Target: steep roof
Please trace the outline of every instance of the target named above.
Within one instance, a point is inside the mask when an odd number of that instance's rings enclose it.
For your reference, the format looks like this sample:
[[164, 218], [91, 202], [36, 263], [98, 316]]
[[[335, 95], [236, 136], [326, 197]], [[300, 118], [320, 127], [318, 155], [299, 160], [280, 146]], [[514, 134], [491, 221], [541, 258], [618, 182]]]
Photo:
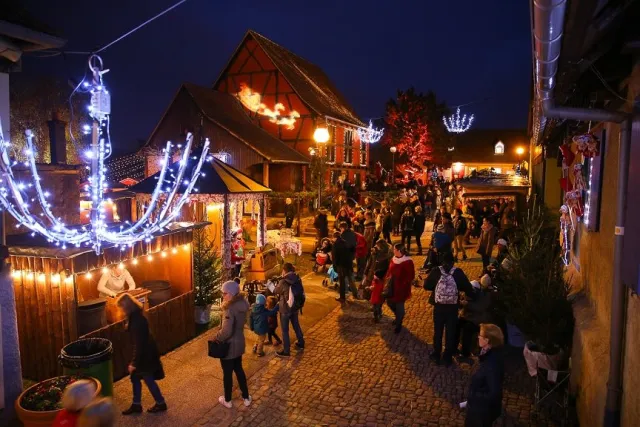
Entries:
[[[193, 196], [215, 194], [265, 193], [270, 192], [270, 189], [255, 181], [243, 173], [214, 157], [209, 161], [204, 162], [201, 169], [201, 174], [198, 179], [196, 187], [198, 189], [197, 193], [192, 193]], [[138, 194], [152, 194], [156, 187], [161, 172], [159, 172], [141, 181], [132, 187], [128, 190]], [[192, 176], [193, 170], [197, 163], [193, 161], [188, 164], [185, 172], [185, 176]], [[175, 162], [170, 168], [178, 167], [179, 162]], [[183, 187], [188, 184], [184, 183]]]
[[[357, 126], [366, 126], [348, 103], [346, 99], [335, 86], [321, 68], [304, 59], [253, 30], [249, 29], [239, 46], [238, 50], [249, 37], [253, 38], [263, 50], [300, 98], [318, 114], [332, 117]], [[224, 73], [225, 69], [214, 85], [218, 83]]]
[[[471, 163], [509, 163], [516, 164], [521, 159], [526, 160], [528, 157], [528, 137], [526, 129], [473, 129], [456, 136], [455, 149], [451, 154], [452, 162]], [[495, 145], [500, 140], [504, 145], [504, 154], [500, 155], [495, 154]], [[516, 147], [523, 147], [526, 153], [519, 157], [516, 152]]]

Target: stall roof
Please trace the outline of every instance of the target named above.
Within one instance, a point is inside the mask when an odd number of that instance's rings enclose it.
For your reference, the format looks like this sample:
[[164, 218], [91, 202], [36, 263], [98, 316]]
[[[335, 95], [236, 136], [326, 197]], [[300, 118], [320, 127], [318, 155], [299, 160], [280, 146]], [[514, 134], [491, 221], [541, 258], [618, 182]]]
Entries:
[[[33, 237], [30, 232], [16, 235], [10, 235], [6, 237], [8, 249], [11, 256], [26, 257], [52, 258], [59, 259], [71, 259], [86, 254], [95, 254], [94, 248], [89, 247], [70, 247], [63, 249], [53, 243], [49, 242], [42, 236], [38, 234]], [[210, 224], [209, 222], [200, 222], [196, 223], [188, 222], [177, 222], [169, 225], [165, 231], [155, 234], [154, 238], [167, 236], [198, 228], [204, 227]], [[115, 245], [105, 245], [104, 250], [115, 248]]]
[[491, 191], [503, 189], [517, 190], [522, 189], [528, 189], [530, 186], [528, 179], [519, 176], [502, 174], [493, 174], [489, 175], [479, 175], [461, 179], [456, 182], [457, 184], [461, 185], [466, 189], [480, 190], [485, 189]]
[[[198, 190], [196, 194], [223, 194], [262, 193], [272, 192], [272, 190], [255, 181], [243, 173], [218, 159], [214, 157], [210, 161], [206, 161], [201, 168], [201, 173], [196, 186]], [[130, 188], [130, 191], [140, 194], [152, 194], [156, 187], [160, 172], [158, 172]], [[191, 176], [193, 168], [197, 165], [195, 161], [190, 161], [184, 176]], [[178, 166], [178, 161], [172, 165], [172, 168]]]

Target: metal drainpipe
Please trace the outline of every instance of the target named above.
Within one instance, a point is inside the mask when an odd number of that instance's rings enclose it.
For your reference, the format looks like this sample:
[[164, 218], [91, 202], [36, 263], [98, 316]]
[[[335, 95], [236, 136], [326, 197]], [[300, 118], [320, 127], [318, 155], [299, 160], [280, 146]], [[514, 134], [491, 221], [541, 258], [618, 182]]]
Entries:
[[628, 118], [621, 124], [618, 160], [618, 190], [616, 202], [616, 219], [614, 249], [613, 282], [611, 316], [610, 360], [609, 377], [607, 385], [607, 392], [604, 423], [605, 427], [616, 427], [620, 425], [622, 382], [622, 368], [624, 333], [626, 320], [626, 312], [625, 303], [626, 289], [622, 279], [622, 262], [624, 239], [626, 196], [628, 184], [629, 158], [632, 130], [632, 119]]

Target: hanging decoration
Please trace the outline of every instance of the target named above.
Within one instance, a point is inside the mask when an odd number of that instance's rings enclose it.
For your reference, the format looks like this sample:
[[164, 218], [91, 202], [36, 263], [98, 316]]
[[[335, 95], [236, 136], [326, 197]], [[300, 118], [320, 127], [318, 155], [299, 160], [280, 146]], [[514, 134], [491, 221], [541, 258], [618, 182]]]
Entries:
[[560, 227], [561, 231], [560, 238], [560, 242], [562, 250], [562, 258], [565, 265], [569, 265], [570, 259], [571, 248], [571, 244], [573, 236], [574, 224], [571, 216], [571, 212], [569, 206], [563, 205], [560, 209]]
[[461, 118], [460, 112], [460, 108], [458, 107], [455, 114], [448, 117], [443, 117], [443, 122], [448, 131], [452, 133], [463, 133], [469, 130], [474, 120], [474, 114], [470, 115], [468, 118], [465, 113]]
[[573, 136], [572, 141], [576, 144], [577, 152], [581, 154], [587, 158], [592, 158], [599, 155], [600, 142], [592, 133], [588, 132], [589, 133]]
[[582, 192], [587, 190], [587, 188], [582, 171], [583, 165], [577, 162], [573, 167], [573, 173], [574, 177], [573, 184], [574, 190]]
[[373, 128], [372, 120], [370, 120], [368, 128], [358, 128], [357, 131], [360, 140], [368, 144], [378, 143], [382, 137], [384, 132], [384, 128], [378, 129]]
[[278, 125], [283, 125], [290, 130], [294, 129], [296, 121], [301, 115], [295, 110], [290, 110], [289, 115], [282, 115], [286, 107], [281, 103], [276, 103], [272, 110], [265, 105], [262, 101], [262, 96], [258, 93], [254, 92], [251, 88], [244, 83], [240, 83], [240, 92], [235, 94], [244, 106], [251, 111], [269, 118], [269, 121]]
[[[85, 152], [86, 168], [89, 172], [89, 182], [85, 190], [89, 192], [91, 201], [90, 224], [80, 227], [69, 227], [51, 211], [52, 205], [48, 200], [52, 194], [42, 188], [42, 180], [36, 167], [36, 155], [32, 131], [26, 131], [27, 142], [24, 154], [27, 159], [24, 163], [31, 175], [31, 183], [17, 178], [12, 168], [18, 164], [9, 153], [10, 143], [4, 140], [0, 128], [0, 170], [2, 177], [0, 184], [0, 203], [4, 209], [17, 219], [19, 227], [26, 227], [34, 234], [40, 234], [63, 249], [70, 245], [78, 247], [85, 245], [92, 246], [96, 253], [101, 254], [104, 243], [118, 245], [122, 249], [142, 240], [150, 242], [154, 234], [161, 231], [179, 216], [182, 206], [187, 202], [192, 191], [197, 191], [195, 184], [200, 174], [200, 169], [208, 154], [209, 140], [205, 141], [200, 158], [191, 155], [193, 137], [189, 133], [184, 146], [178, 144], [177, 148], [182, 149], [181, 159], [178, 166], [172, 168], [169, 161], [173, 146], [169, 141], [163, 151], [162, 166], [160, 177], [145, 212], [137, 222], [122, 224], [116, 228], [110, 227], [106, 220], [106, 202], [103, 195], [107, 189], [105, 160], [112, 154], [109, 130], [111, 107], [110, 95], [103, 82], [103, 75], [108, 72], [99, 56], [93, 54], [89, 59], [89, 67], [93, 76], [92, 83], [84, 82], [82, 86], [92, 96], [88, 110], [94, 122], [90, 128], [92, 137], [91, 148]], [[185, 176], [189, 160], [197, 160], [190, 177]], [[156, 213], [155, 218], [151, 218], [152, 213]], [[181, 186], [180, 195], [176, 195]]]

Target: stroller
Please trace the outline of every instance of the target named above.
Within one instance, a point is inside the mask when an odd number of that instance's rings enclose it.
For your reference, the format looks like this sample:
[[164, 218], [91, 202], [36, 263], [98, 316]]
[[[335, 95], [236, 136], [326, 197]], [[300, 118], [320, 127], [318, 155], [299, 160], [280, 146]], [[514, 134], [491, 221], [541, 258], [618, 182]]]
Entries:
[[315, 259], [315, 263], [313, 267], [313, 272], [316, 272], [315, 273], [324, 271], [325, 268], [330, 268], [328, 267], [332, 264], [331, 263], [330, 255], [326, 253], [319, 251], [316, 254]]
[[329, 287], [330, 285], [335, 289], [339, 288], [338, 278], [338, 274], [335, 270], [332, 264], [328, 269], [327, 274], [327, 278], [322, 281], [322, 285], [325, 287]]

